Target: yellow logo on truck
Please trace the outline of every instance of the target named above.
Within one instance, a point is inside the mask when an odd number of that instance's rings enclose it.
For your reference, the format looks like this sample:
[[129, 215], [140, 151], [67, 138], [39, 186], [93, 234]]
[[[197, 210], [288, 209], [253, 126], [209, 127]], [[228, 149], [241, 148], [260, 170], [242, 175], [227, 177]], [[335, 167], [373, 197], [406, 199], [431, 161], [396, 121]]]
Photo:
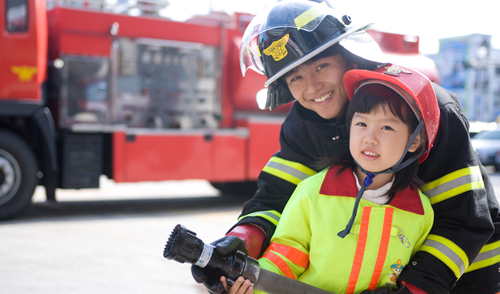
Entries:
[[19, 81], [24, 82], [30, 82], [32, 79], [33, 75], [37, 73], [37, 67], [27, 66], [11, 66], [11, 71], [18, 76]]
[[267, 48], [263, 51], [265, 55], [272, 56], [275, 61], [278, 61], [284, 58], [288, 54], [287, 50], [285, 46], [287, 43], [289, 39], [289, 33], [279, 40], [274, 42]]

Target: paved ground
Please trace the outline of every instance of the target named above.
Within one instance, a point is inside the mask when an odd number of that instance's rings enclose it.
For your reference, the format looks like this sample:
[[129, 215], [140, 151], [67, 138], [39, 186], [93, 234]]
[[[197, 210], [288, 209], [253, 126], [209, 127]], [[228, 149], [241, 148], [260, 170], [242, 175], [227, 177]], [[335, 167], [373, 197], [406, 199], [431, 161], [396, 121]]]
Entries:
[[41, 202], [43, 189], [37, 191], [34, 205], [18, 219], [0, 223], [0, 294], [15, 294], [120, 293], [176, 293], [195, 294], [206, 293], [203, 287], [195, 283], [191, 277], [190, 266], [163, 258], [163, 250], [170, 233], [176, 224], [182, 224], [196, 232], [203, 241], [210, 242], [222, 236], [235, 221], [245, 199], [219, 197], [218, 192], [206, 183], [200, 181], [124, 184], [105, 183], [102, 190], [58, 191], [59, 204]]

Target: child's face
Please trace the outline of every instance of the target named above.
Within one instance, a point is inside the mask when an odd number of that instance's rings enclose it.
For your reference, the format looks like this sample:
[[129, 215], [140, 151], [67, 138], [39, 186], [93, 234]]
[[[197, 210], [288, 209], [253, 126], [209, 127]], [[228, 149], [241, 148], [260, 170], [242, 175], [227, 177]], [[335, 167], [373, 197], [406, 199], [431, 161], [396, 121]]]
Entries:
[[311, 63], [305, 63], [292, 70], [285, 78], [290, 91], [295, 99], [304, 107], [315, 112], [323, 118], [328, 119], [333, 118], [341, 114], [349, 100], [343, 84], [343, 77], [349, 68], [345, 60], [339, 55], [334, 55], [316, 60]]
[[[372, 172], [382, 171], [391, 167], [399, 161], [403, 154], [405, 148], [411, 135], [408, 126], [399, 118], [392, 113], [388, 107], [381, 105], [374, 109], [369, 114], [355, 113], [352, 119], [350, 134], [350, 151], [354, 159], [362, 167], [366, 170]], [[418, 148], [419, 144], [414, 142], [408, 151], [413, 152]]]

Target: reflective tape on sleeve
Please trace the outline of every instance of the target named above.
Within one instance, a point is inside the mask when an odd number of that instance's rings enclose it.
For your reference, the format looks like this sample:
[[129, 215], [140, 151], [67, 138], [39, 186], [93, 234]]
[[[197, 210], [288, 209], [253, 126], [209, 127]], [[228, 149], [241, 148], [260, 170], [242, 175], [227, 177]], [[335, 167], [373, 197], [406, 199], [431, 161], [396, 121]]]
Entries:
[[467, 268], [466, 272], [468, 272], [491, 266], [500, 262], [500, 241], [498, 241], [488, 244], [483, 247], [478, 255], [474, 260], [472, 264]]
[[290, 268], [286, 261], [285, 261], [283, 256], [280, 255], [273, 252], [268, 252], [260, 258], [265, 259], [267, 259], [277, 267], [281, 273], [283, 275], [287, 277], [292, 279], [296, 279], [296, 277], [292, 270]]
[[262, 211], [256, 212], [246, 215], [243, 216], [238, 219], [238, 221], [244, 218], [249, 217], [260, 217], [265, 219], [269, 221], [275, 225], [276, 227], [280, 219], [281, 215], [280, 213], [276, 211], [271, 210], [269, 211]]
[[429, 183], [421, 187], [421, 189], [426, 196], [430, 198], [431, 204], [435, 204], [453, 197], [468, 191], [484, 188], [484, 184], [482, 178], [479, 166], [472, 166], [474, 167], [469, 167], [458, 170], [443, 177]]
[[465, 270], [469, 265], [469, 260], [467, 256], [463, 250], [453, 242], [443, 237], [436, 235], [429, 235], [424, 243], [418, 251], [422, 251], [427, 252], [440, 260], [448, 266], [452, 270], [458, 280], [465, 271]]
[[275, 251], [273, 252], [279, 253], [296, 265], [305, 269], [308, 265], [309, 261], [309, 255], [303, 252], [296, 248], [286, 245], [274, 242], [270, 244], [270, 245], [266, 250], [265, 254], [264, 252], [264, 256], [270, 251]]
[[317, 172], [306, 166], [302, 164], [296, 162], [290, 161], [277, 157], [272, 157], [263, 169], [263, 171], [270, 174], [296, 185], [302, 181], [310, 176], [315, 175]]

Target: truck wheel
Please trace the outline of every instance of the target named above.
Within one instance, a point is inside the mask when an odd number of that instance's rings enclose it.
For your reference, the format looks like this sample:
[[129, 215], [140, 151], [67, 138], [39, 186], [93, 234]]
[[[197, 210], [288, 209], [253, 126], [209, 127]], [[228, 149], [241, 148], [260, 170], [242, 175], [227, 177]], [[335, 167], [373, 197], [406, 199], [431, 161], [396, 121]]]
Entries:
[[29, 205], [38, 181], [37, 174], [37, 162], [32, 150], [26, 142], [13, 132], [4, 130], [0, 130], [0, 219], [9, 219], [17, 215]]
[[257, 191], [258, 187], [256, 181], [246, 181], [242, 182], [211, 182], [210, 184], [215, 188], [219, 190], [224, 195], [244, 196], [248, 196], [253, 194]]

